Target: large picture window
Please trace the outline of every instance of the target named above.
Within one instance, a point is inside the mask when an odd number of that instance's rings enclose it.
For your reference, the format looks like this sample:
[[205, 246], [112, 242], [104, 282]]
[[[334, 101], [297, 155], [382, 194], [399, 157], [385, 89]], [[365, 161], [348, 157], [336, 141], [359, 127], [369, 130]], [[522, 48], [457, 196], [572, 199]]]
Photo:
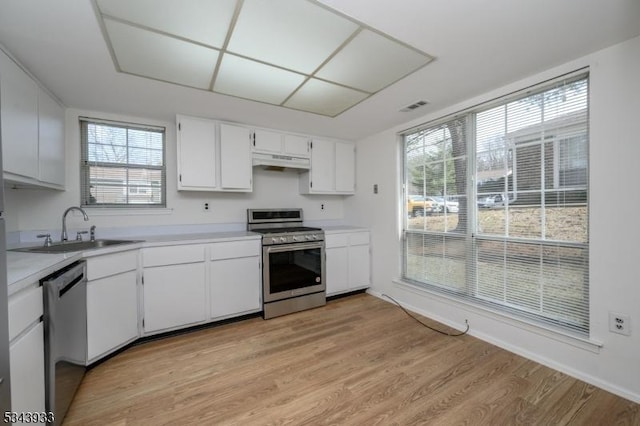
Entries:
[[403, 279], [425, 287], [579, 334], [589, 334], [588, 220], [588, 76], [583, 73], [563, 78], [458, 114], [453, 117], [409, 131], [404, 134], [405, 181], [404, 260]]
[[82, 151], [81, 166], [81, 205], [87, 207], [165, 207], [165, 128], [80, 118]]

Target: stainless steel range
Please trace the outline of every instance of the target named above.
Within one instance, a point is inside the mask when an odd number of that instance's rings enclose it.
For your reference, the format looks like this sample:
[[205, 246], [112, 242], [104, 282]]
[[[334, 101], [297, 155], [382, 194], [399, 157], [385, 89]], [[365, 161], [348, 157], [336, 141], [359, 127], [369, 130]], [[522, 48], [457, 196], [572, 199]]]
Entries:
[[262, 234], [263, 260], [263, 312], [266, 319], [325, 305], [326, 303], [325, 254], [324, 233], [322, 229], [303, 226], [302, 209], [247, 209], [247, 230]]

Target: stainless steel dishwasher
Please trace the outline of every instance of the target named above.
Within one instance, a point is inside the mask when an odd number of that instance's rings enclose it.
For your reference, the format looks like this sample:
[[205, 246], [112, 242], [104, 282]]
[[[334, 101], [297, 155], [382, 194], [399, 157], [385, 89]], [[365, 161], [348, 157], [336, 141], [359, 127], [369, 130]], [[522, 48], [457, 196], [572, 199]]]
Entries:
[[72, 264], [43, 279], [42, 282], [44, 293], [45, 363], [45, 407], [47, 411], [55, 413], [55, 420], [54, 425], [62, 424], [63, 419], [84, 376], [86, 369], [87, 344], [86, 271], [86, 264], [83, 260]]

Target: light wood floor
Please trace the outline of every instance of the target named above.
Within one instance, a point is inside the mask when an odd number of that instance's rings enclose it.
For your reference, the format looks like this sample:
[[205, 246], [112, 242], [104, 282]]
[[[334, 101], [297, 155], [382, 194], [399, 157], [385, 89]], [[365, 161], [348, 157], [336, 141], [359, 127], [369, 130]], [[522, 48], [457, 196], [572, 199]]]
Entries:
[[89, 371], [85, 378], [67, 415], [65, 425], [258, 425], [281, 424], [306, 425], [402, 425], [423, 424], [446, 425], [468, 424], [473, 425], [640, 425], [640, 406], [467, 335], [457, 338], [442, 336], [419, 325], [393, 305], [366, 294], [359, 294], [331, 302], [325, 307], [264, 321], [256, 318], [134, 346]]

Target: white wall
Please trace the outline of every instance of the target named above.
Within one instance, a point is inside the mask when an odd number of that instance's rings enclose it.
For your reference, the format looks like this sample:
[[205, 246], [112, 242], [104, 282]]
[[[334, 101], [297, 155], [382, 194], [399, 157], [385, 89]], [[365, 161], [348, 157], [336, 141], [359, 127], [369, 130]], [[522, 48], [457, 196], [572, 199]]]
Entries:
[[[640, 282], [638, 267], [640, 259], [640, 223], [636, 218], [640, 209], [638, 169], [640, 152], [640, 38], [636, 38], [531, 77], [406, 124], [372, 136], [358, 142], [357, 172], [358, 190], [357, 195], [345, 201], [346, 219], [372, 228], [373, 292], [390, 294], [415, 310], [451, 325], [463, 327], [465, 318], [469, 320], [471, 334], [565, 372], [640, 403]], [[400, 183], [401, 165], [397, 133], [404, 129], [423, 123], [586, 66], [590, 66], [590, 293], [591, 341], [603, 344], [599, 349], [595, 344], [565, 337], [420, 290], [415, 291], [393, 281], [400, 276]], [[631, 337], [608, 332], [608, 315], [610, 311], [631, 315]], [[379, 183], [380, 193], [374, 196], [371, 187]]]
[[[181, 225], [235, 224], [242, 227], [246, 222], [246, 208], [270, 208], [299, 207], [304, 209], [305, 221], [342, 221], [344, 196], [299, 195], [298, 175], [292, 172], [282, 172], [254, 169], [252, 193], [187, 192], [177, 191], [176, 140], [175, 123], [99, 112], [68, 109], [66, 113], [66, 155], [67, 159], [66, 182], [66, 191], [6, 188], [5, 194], [8, 232], [23, 231], [53, 231], [52, 238], [59, 239], [62, 214], [67, 207], [80, 205], [80, 129], [78, 117], [83, 116], [162, 126], [166, 126], [167, 208], [162, 214], [140, 214], [112, 213], [106, 216], [100, 208], [86, 209], [91, 220], [85, 223], [79, 215], [70, 215], [68, 219], [69, 229], [86, 229], [96, 224], [99, 237], [101, 230], [116, 228], [128, 229], [132, 227], [155, 227]], [[203, 207], [205, 201], [210, 203], [211, 210], [205, 214]]]

